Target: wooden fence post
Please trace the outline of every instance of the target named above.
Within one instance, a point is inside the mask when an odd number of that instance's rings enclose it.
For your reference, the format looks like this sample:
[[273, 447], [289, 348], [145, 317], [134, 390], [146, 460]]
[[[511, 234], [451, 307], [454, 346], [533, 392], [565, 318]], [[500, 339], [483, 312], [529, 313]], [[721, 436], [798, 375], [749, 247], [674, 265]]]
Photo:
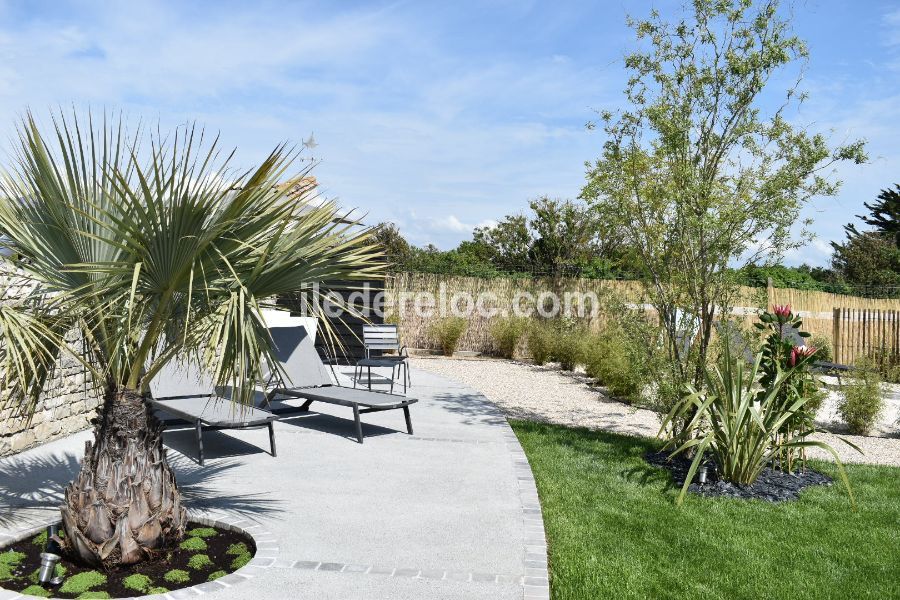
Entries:
[[833, 308], [832, 314], [833, 326], [833, 331], [832, 335], [833, 339], [833, 345], [832, 343], [834, 354], [833, 359], [835, 363], [840, 364], [840, 358], [841, 328], [840, 324], [841, 310], [840, 308]]

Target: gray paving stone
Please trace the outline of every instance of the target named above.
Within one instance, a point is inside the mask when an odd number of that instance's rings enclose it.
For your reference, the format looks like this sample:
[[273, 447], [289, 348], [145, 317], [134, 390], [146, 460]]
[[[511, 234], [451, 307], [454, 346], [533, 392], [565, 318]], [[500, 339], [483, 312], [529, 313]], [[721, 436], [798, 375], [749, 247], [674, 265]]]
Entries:
[[226, 589], [226, 586], [216, 581], [204, 583], [196, 587], [205, 593], [209, 593], [217, 591]]
[[278, 559], [272, 564], [272, 568], [293, 568], [295, 561], [282, 559]]
[[422, 570], [419, 576], [426, 579], [443, 579], [445, 572], [442, 570]]
[[399, 568], [395, 570], [394, 575], [396, 577], [416, 577], [419, 573], [419, 569], [409, 568]]
[[472, 573], [472, 582], [496, 582], [497, 578], [497, 574], [479, 573]]
[[215, 580], [230, 586], [233, 585], [238, 585], [249, 580], [245, 577], [239, 574], [233, 573], [220, 578], [220, 579]]
[[248, 564], [248, 565], [240, 569], [237, 574], [244, 576], [249, 578], [262, 576], [268, 573], [268, 569], [264, 567], [260, 567], [252, 564]]
[[346, 566], [342, 563], [324, 562], [319, 565], [318, 570], [323, 571], [340, 571]]
[[382, 575], [389, 576], [393, 575], [395, 569], [392, 567], [384, 567], [374, 566], [369, 569], [369, 574], [374, 575]]
[[367, 565], [349, 564], [344, 567], [343, 572], [346, 573], [364, 573], [370, 568]]
[[318, 568], [321, 563], [316, 561], [296, 561], [293, 568], [297, 569], [306, 570], [314, 570]]

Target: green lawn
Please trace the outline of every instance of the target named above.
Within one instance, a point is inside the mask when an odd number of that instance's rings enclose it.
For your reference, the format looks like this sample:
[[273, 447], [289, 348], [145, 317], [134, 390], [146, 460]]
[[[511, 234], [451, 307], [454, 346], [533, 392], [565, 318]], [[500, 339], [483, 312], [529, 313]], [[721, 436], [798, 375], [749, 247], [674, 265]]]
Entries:
[[[667, 472], [647, 465], [640, 457], [658, 445], [651, 440], [529, 422], [512, 422], [530, 461], [541, 499], [548, 540], [552, 598], [559, 599], [643, 598], [880, 598], [900, 598], [900, 469], [869, 466], [848, 466], [848, 472], [858, 503], [858, 512], [852, 512], [846, 492], [839, 484], [805, 490], [798, 501], [774, 505], [762, 502], [699, 498], [690, 494], [681, 508], [674, 506], [675, 491]], [[836, 470], [828, 463], [815, 463], [815, 469], [834, 475]]]

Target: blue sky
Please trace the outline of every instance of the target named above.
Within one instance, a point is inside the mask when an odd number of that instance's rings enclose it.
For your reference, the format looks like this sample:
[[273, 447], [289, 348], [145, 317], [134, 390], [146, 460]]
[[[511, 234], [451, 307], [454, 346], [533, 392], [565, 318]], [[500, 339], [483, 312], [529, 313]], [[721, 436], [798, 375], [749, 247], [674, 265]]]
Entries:
[[[238, 162], [250, 166], [283, 140], [300, 141], [315, 131], [318, 178], [326, 194], [367, 213], [369, 222], [394, 220], [412, 242], [448, 248], [469, 237], [472, 227], [521, 210], [536, 196], [576, 197], [584, 181], [584, 162], [598, 155], [603, 137], [584, 128], [596, 109], [615, 108], [621, 103], [624, 75], [621, 58], [633, 45], [633, 36], [624, 23], [626, 14], [644, 15], [653, 6], [667, 13], [681, 5], [673, 1], [565, 2], [496, 1], [492, 2], [202, 2], [0, 2], [0, 140], [7, 142], [17, 117], [28, 106], [40, 115], [59, 105], [123, 110], [132, 118], [161, 122], [167, 128], [194, 119], [221, 133], [225, 144], [238, 147]], [[856, 2], [801, 0], [794, 7], [794, 29], [810, 43], [811, 59], [804, 83], [812, 97], [794, 118], [839, 140], [868, 138], [872, 164], [842, 167], [836, 176], [846, 182], [838, 198], [819, 199], [807, 209], [819, 238], [786, 258], [788, 263], [827, 263], [828, 241], [843, 238], [842, 228], [881, 188], [900, 182], [900, 3], [875, 0]]]

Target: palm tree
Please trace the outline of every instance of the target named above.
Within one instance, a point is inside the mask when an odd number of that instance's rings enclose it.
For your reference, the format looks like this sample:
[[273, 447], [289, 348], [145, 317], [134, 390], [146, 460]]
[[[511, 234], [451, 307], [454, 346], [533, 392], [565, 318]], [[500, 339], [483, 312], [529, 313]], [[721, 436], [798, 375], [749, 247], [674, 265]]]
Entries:
[[[316, 295], [316, 282], [373, 278], [382, 273], [380, 254], [369, 241], [369, 234], [329, 202], [318, 204], [298, 200], [277, 184], [297, 155], [281, 144], [255, 169], [238, 173], [229, 165], [233, 154], [221, 155], [217, 139], [209, 142], [195, 126], [180, 127], [172, 136], [129, 134], [122, 119], [54, 116], [51, 137], [43, 137], [30, 113], [19, 126], [19, 144], [13, 167], [0, 181], [0, 225], [7, 247], [7, 286], [19, 285], [14, 294], [7, 288], [0, 310], [0, 382], [8, 401], [33, 412], [45, 382], [63, 353], [82, 361], [104, 398], [79, 474], [67, 487], [61, 511], [68, 549], [90, 564], [108, 566], [145, 561], [183, 534], [187, 517], [162, 445], [160, 424], [146, 408], [149, 383], [170, 360], [191, 360], [213, 373], [217, 384], [233, 386], [237, 403], [252, 403], [253, 385], [265, 370], [277, 368], [272, 344], [260, 309], [280, 294]], [[74, 333], [83, 345], [72, 343]]]

